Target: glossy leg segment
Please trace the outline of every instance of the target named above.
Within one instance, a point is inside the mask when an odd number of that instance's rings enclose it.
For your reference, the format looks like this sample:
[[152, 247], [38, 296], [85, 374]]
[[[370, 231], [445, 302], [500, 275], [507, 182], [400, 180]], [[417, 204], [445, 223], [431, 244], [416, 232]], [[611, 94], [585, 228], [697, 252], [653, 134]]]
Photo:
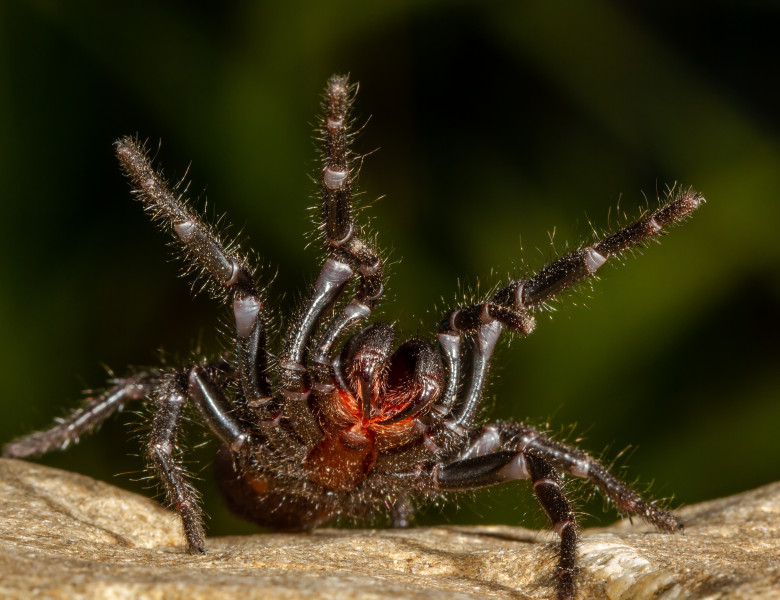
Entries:
[[279, 364], [281, 379], [281, 392], [285, 399], [284, 412], [295, 430], [307, 444], [314, 445], [321, 436], [321, 430], [308, 406], [308, 400], [311, 390], [310, 376], [307, 369], [304, 365], [312, 332], [326, 311], [327, 312], [342, 293], [353, 272], [349, 265], [331, 257], [326, 260], [316, 281], [310, 297], [302, 313], [288, 334]]
[[248, 431], [232, 412], [232, 406], [228, 399], [218, 386], [212, 381], [207, 372], [199, 367], [194, 367], [189, 371], [187, 390], [188, 395], [196, 405], [209, 429], [233, 452], [239, 452], [250, 436]]
[[[451, 429], [463, 428], [464, 433], [471, 426], [480, 402], [491, 359], [501, 332], [506, 327], [527, 336], [536, 325], [532, 317], [524, 312], [504, 307], [492, 302], [489, 302], [455, 310], [442, 322], [438, 339], [445, 360], [451, 366], [450, 375], [446, 390], [453, 395], [444, 397], [442, 406], [451, 409], [451, 415], [448, 417]], [[455, 345], [451, 338], [456, 337], [460, 338], [473, 333], [473, 341], [471, 351], [471, 366], [468, 381], [461, 389], [459, 394], [454, 393], [458, 386], [459, 366], [460, 359], [459, 350], [460, 344]]]
[[574, 598], [576, 589], [575, 579], [576, 567], [577, 525], [574, 513], [561, 488], [560, 479], [555, 469], [549, 461], [538, 455], [524, 451], [508, 450], [498, 451], [479, 455], [449, 463], [435, 465], [432, 475], [432, 486], [439, 491], [455, 491], [479, 488], [519, 479], [530, 479], [537, 498], [561, 539], [556, 576], [556, 585], [559, 600], [570, 600]]
[[[322, 217], [321, 228], [329, 257], [324, 264], [309, 298], [287, 334], [280, 364], [282, 393], [285, 398], [284, 412], [294, 429], [308, 446], [317, 443], [322, 433], [309, 407], [312, 374], [321, 391], [334, 384], [334, 376], [331, 349], [344, 331], [368, 316], [383, 294], [383, 263], [373, 246], [364, 238], [355, 223], [352, 212], [352, 180], [353, 176], [350, 123], [350, 108], [355, 91], [346, 77], [334, 76], [329, 80], [325, 96], [324, 115], [320, 131], [323, 148], [323, 165], [321, 176]], [[333, 307], [354, 274], [360, 281], [354, 299], [333, 318], [311, 349], [311, 356], [307, 356], [313, 333], [327, 312]], [[306, 363], [312, 366], [313, 374], [309, 373]]]
[[83, 406], [72, 411], [68, 417], [61, 419], [51, 428], [22, 437], [6, 445], [3, 449], [3, 456], [9, 458], [21, 458], [41, 455], [56, 450], [63, 450], [78, 442], [81, 436], [91, 432], [112, 415], [122, 410], [127, 403], [145, 399], [146, 395], [152, 392], [159, 383], [160, 374], [153, 373], [149, 374], [140, 374], [129, 378], [117, 380], [117, 384], [102, 394], [87, 399]]
[[452, 416], [455, 424], [461, 427], [468, 428], [472, 423], [480, 402], [489, 367], [502, 327], [499, 321], [493, 320], [479, 326], [475, 335], [471, 360], [472, 365], [470, 378], [459, 403], [455, 405]]
[[556, 576], [556, 586], [559, 600], [574, 600], [576, 593], [576, 551], [578, 538], [576, 518], [569, 502], [563, 492], [558, 474], [553, 466], [545, 459], [532, 453], [525, 452], [527, 467], [530, 472], [533, 488], [539, 502], [561, 539]]
[[[434, 475], [434, 487], [440, 491], [452, 491], [481, 488], [516, 479], [525, 479], [530, 477], [522, 453], [506, 450], [459, 460], [451, 463], [436, 465]], [[512, 468], [513, 462], [517, 464]]]
[[270, 384], [267, 377], [268, 360], [266, 349], [266, 329], [262, 309], [262, 303], [257, 295], [243, 297], [238, 294], [233, 301], [234, 318], [236, 325], [236, 344], [238, 363], [238, 367], [243, 395], [248, 406], [257, 411], [260, 418], [266, 417], [264, 409], [270, 407], [273, 396]]
[[370, 315], [371, 309], [366, 305], [354, 299], [347, 304], [342, 312], [330, 322], [323, 333], [314, 345], [313, 349], [312, 358], [312, 363], [328, 364], [331, 359], [331, 353], [334, 345], [342, 333], [348, 328], [354, 324], [358, 323]]
[[347, 282], [351, 279], [353, 272], [350, 266], [346, 263], [329, 257], [325, 262], [318, 276], [308, 301], [287, 338], [283, 352], [283, 360], [302, 365], [304, 361], [313, 330], [324, 314], [340, 296]]
[[460, 329], [466, 319], [472, 321], [470, 312], [464, 315], [458, 310], [454, 311], [442, 325], [438, 338], [440, 352], [448, 368], [447, 382], [440, 402], [433, 409], [445, 416], [451, 430], [465, 434], [472, 423], [481, 399], [482, 392], [494, 350], [503, 327], [502, 322], [490, 315], [488, 304], [480, 306], [481, 319], [478, 315], [479, 324], [474, 324], [473, 341], [470, 348], [471, 368], [466, 382], [460, 382], [462, 358], [460, 352], [460, 339], [472, 328]]
[[457, 400], [460, 383], [461, 355], [461, 336], [451, 332], [442, 332], [437, 335], [437, 341], [439, 350], [445, 365], [446, 383], [438, 404], [434, 406], [434, 410], [441, 414], [447, 414]]
[[256, 288], [250, 269], [235, 252], [225, 247], [214, 231], [195, 214], [182, 197], [173, 194], [161, 174], [155, 171], [145, 149], [136, 139], [126, 137], [116, 141], [116, 154], [125, 173], [134, 187], [133, 192], [143, 203], [145, 208], [153, 217], [172, 229], [171, 233], [179, 240], [194, 265], [200, 268], [217, 283], [227, 289], [240, 291], [243, 296], [251, 296], [256, 294]]
[[239, 369], [242, 374], [242, 385], [244, 396], [250, 405], [262, 406], [272, 393], [266, 377], [267, 359], [265, 343], [265, 324], [262, 312], [263, 307], [251, 269], [243, 258], [228, 245], [223, 244], [216, 232], [193, 211], [183, 197], [172, 192], [162, 175], [155, 171], [144, 147], [131, 137], [125, 137], [116, 142], [116, 154], [125, 173], [133, 185], [133, 193], [142, 201], [147, 212], [165, 225], [178, 240], [191, 264], [222, 289], [233, 294]]
[[436, 491], [453, 491], [483, 487], [517, 479], [531, 479], [537, 497], [561, 539], [557, 580], [559, 598], [573, 598], [575, 589], [577, 526], [573, 511], [561, 488], [559, 471], [589, 480], [611, 499], [620, 510], [639, 517], [663, 531], [670, 532], [683, 531], [683, 526], [675, 516], [643, 500], [639, 494], [609, 473], [602, 464], [577, 448], [550, 439], [534, 428], [520, 423], [498, 422], [469, 430], [469, 444], [453, 460], [439, 463], [433, 469], [430, 486]]
[[371, 314], [371, 309], [356, 299], [352, 299], [337, 316], [332, 319], [314, 345], [312, 349], [312, 355], [309, 366], [314, 382], [315, 391], [325, 395], [329, 394], [337, 383], [336, 367], [332, 356], [333, 348], [340, 336], [351, 326], [360, 322]]
[[354, 220], [352, 206], [353, 154], [349, 146], [353, 135], [350, 131], [351, 122], [350, 109], [356, 88], [349, 84], [347, 77], [334, 75], [329, 80], [325, 96], [324, 114], [320, 130], [320, 138], [323, 145], [321, 182], [322, 214], [321, 228], [328, 253], [332, 259], [349, 265], [358, 276], [359, 284], [355, 296], [329, 324], [314, 345], [311, 359], [316, 381], [321, 386], [332, 385], [334, 378], [331, 350], [338, 339], [347, 329], [368, 317], [384, 292], [382, 261], [372, 244], [363, 237]]

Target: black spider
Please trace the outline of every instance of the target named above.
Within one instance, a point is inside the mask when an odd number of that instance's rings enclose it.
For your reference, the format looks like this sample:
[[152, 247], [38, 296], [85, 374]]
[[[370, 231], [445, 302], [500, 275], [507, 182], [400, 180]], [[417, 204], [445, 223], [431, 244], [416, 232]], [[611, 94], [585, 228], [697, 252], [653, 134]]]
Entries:
[[147, 451], [169, 500], [182, 519], [189, 552], [205, 551], [201, 509], [178, 458], [177, 435], [184, 405], [192, 401], [210, 430], [222, 441], [217, 460], [217, 477], [231, 510], [263, 526], [284, 530], [307, 530], [337, 517], [363, 518], [389, 510], [397, 527], [408, 525], [412, 498], [430, 500], [450, 491], [467, 490], [519, 479], [530, 479], [535, 494], [561, 539], [556, 576], [558, 598], [574, 598], [578, 529], [575, 515], [562, 489], [560, 472], [588, 479], [622, 511], [638, 516], [666, 532], [683, 529], [675, 516], [647, 502], [584, 452], [553, 440], [526, 424], [511, 422], [474, 424], [493, 352], [502, 330], [528, 336], [535, 324], [532, 313], [556, 295], [595, 273], [608, 259], [660, 235], [664, 229], [686, 218], [705, 200], [690, 189], [673, 193], [662, 208], [600, 241], [559, 258], [529, 279], [513, 281], [480, 303], [455, 309], [442, 320], [435, 344], [414, 337], [396, 347], [392, 325], [378, 321], [347, 337], [347, 332], [367, 320], [383, 295], [383, 261], [352, 216], [352, 184], [355, 171], [349, 110], [356, 90], [345, 77], [333, 76], [328, 83], [320, 132], [323, 147], [321, 232], [327, 255], [310, 295], [292, 321], [276, 354], [268, 348], [266, 338], [267, 314], [251, 268], [235, 249], [223, 244], [211, 226], [201, 220], [181, 196], [176, 196], [152, 166], [143, 145], [128, 136], [115, 143], [118, 158], [144, 208], [175, 234], [191, 264], [233, 300], [236, 355], [175, 369], [155, 368], [113, 381], [110, 388], [47, 430], [22, 437], [5, 446], [5, 457], [27, 457], [65, 448], [131, 401], [144, 400], [157, 404]]

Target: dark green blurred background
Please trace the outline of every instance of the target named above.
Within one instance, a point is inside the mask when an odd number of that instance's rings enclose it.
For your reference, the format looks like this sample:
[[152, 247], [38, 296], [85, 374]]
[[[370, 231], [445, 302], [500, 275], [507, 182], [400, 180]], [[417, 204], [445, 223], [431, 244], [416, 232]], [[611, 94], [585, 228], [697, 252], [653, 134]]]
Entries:
[[[174, 180], [192, 163], [193, 195], [208, 198], [210, 210], [227, 213], [262, 258], [273, 305], [287, 311], [315, 274], [320, 255], [310, 240], [316, 154], [311, 133], [325, 79], [333, 72], [349, 72], [361, 85], [356, 114], [371, 121], [357, 142], [359, 151], [379, 150], [367, 159], [359, 180], [366, 202], [384, 196], [360, 216], [379, 232], [393, 262], [383, 317], [396, 320], [405, 333], [430, 335], [461, 286], [485, 289], [508, 274], [539, 267], [553, 255], [549, 234], [554, 231], [556, 252], [587, 238], [592, 224], [602, 230], [617, 204], [632, 217], [674, 181], [697, 188], [710, 201], [695, 217], [628, 265], [608, 268], [593, 291], [570, 295], [553, 316], [542, 315], [535, 335], [502, 348], [490, 391], [494, 417], [528, 419], [556, 430], [576, 423], [583, 448], [612, 457], [629, 444], [636, 445], [623, 476], [654, 483], [653, 494], [689, 503], [745, 490], [778, 479], [780, 468], [777, 318], [780, 301], [780, 89], [778, 77], [780, 10], [776, 2], [482, 2], [391, 1], [377, 2], [72, 2], [0, 1], [0, 198], [2, 203], [0, 335], [2, 362], [2, 441], [44, 426], [79, 400], [81, 389], [103, 384], [105, 363], [121, 373], [127, 364], [154, 364], [158, 348], [186, 357], [199, 341], [212, 353], [221, 347], [214, 327], [226, 310], [204, 296], [193, 299], [159, 233], [133, 201], [113, 158], [112, 141], [127, 133], [163, 142], [158, 158]], [[125, 415], [65, 454], [45, 458], [46, 463], [78, 471], [142, 491], [136, 416]], [[530, 495], [521, 483], [465, 501], [460, 511], [428, 511], [422, 522], [523, 522]], [[207, 447], [198, 461], [213, 534], [252, 530], [225, 516], [210, 480]], [[585, 505], [592, 525], [614, 519], [598, 502]]]

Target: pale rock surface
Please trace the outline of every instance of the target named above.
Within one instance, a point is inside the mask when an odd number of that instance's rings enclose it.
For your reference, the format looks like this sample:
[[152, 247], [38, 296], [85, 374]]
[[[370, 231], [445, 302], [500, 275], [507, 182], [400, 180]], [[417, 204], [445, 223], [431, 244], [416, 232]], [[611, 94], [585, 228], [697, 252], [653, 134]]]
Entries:
[[[553, 534], [512, 527], [440, 527], [405, 530], [355, 531], [321, 530], [309, 535], [270, 534], [231, 538], [209, 538], [207, 556], [193, 556], [183, 553], [179, 519], [152, 501], [80, 475], [13, 460], [0, 460], [0, 598], [212, 599], [265, 600], [300, 598], [369, 599], [550, 598], [549, 578], [554, 565]], [[742, 494], [685, 508], [678, 512], [686, 524], [685, 535], [666, 535], [623, 522], [611, 527], [582, 532], [580, 598], [633, 600], [712, 599], [780, 599], [780, 483]]]

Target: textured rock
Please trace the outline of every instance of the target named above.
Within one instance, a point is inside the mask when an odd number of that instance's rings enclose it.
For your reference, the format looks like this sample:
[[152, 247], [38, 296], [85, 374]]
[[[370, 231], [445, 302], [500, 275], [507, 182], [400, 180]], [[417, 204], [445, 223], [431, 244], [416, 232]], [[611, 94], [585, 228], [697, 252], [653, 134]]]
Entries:
[[[425, 598], [550, 598], [549, 578], [554, 565], [553, 534], [512, 527], [442, 527], [405, 530], [357, 531], [321, 530], [309, 535], [270, 534], [231, 538], [210, 538], [206, 557], [185, 554], [177, 517], [149, 500], [83, 476], [14, 460], [0, 460], [0, 598], [265, 598]], [[687, 526], [686, 535], [665, 535], [623, 522], [608, 528], [584, 531], [581, 549], [581, 598], [648, 599], [710, 598], [715, 599], [780, 598], [780, 483], [739, 495], [685, 508], [679, 512]]]

